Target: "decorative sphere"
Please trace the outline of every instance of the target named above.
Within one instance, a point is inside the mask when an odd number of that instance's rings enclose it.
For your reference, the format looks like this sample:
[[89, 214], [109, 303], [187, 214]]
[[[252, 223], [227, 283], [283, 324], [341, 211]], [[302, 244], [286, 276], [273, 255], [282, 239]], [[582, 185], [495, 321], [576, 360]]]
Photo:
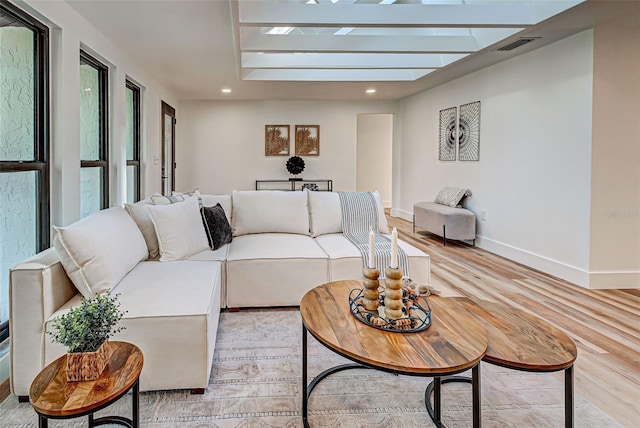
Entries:
[[288, 159], [286, 163], [286, 167], [289, 173], [295, 175], [299, 174], [304, 170], [305, 164], [304, 160], [301, 157], [297, 156], [293, 156]]

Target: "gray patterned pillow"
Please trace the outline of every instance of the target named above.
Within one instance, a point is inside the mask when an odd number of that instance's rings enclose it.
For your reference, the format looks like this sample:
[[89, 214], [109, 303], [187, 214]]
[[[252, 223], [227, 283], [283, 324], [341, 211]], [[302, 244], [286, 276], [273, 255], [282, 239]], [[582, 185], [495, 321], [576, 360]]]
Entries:
[[436, 198], [434, 202], [440, 204], [452, 207], [457, 207], [465, 196], [470, 196], [471, 192], [467, 189], [464, 189], [452, 187], [444, 187], [439, 193]]

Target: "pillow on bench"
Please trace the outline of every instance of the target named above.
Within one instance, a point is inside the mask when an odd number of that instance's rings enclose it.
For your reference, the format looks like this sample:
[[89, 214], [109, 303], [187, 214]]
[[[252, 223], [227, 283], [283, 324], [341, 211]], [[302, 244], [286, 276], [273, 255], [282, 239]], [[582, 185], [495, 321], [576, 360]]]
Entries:
[[456, 207], [460, 205], [465, 196], [471, 196], [471, 192], [467, 189], [451, 187], [445, 187], [440, 190], [434, 202], [439, 204], [448, 206], [452, 207]]

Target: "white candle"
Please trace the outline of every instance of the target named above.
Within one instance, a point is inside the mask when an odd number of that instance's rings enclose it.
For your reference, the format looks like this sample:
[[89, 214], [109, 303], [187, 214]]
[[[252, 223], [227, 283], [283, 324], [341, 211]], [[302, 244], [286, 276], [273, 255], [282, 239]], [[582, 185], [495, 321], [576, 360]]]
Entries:
[[394, 227], [391, 234], [391, 241], [392, 245], [391, 252], [391, 268], [396, 269], [398, 268], [398, 233], [396, 227]]
[[373, 228], [370, 229], [369, 238], [369, 260], [368, 267], [371, 268], [375, 268], [375, 251], [374, 253], [375, 245], [375, 234], [373, 230]]

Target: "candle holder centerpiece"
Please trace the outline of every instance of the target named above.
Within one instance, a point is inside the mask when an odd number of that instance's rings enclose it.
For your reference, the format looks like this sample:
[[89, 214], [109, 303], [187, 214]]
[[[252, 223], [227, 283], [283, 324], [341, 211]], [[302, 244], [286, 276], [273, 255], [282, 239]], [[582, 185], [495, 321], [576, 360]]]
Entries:
[[375, 234], [372, 227], [369, 233], [369, 241], [368, 262], [363, 271], [364, 278], [363, 283], [364, 288], [351, 290], [349, 297], [350, 312], [359, 320], [372, 327], [384, 330], [398, 332], [416, 332], [428, 328], [431, 324], [431, 310], [428, 302], [425, 297], [420, 296], [412, 282], [407, 278], [407, 283], [403, 285], [403, 273], [398, 264], [398, 232], [394, 226], [391, 236], [391, 266], [385, 269], [385, 281], [384, 293], [380, 292], [379, 270], [375, 266]]
[[[418, 332], [427, 329], [431, 324], [431, 309], [426, 298], [419, 295], [413, 284], [402, 286], [402, 270], [395, 269], [401, 276], [392, 282], [394, 287], [399, 283], [400, 289], [391, 288], [392, 294], [391, 298], [387, 297], [388, 287], [375, 289], [378, 295], [377, 306], [370, 303], [371, 299], [366, 297], [373, 290], [369, 288], [355, 289], [351, 290], [349, 298], [350, 311], [358, 320], [370, 326], [381, 330], [404, 333]], [[368, 281], [371, 286], [373, 282], [365, 277], [364, 284]], [[387, 310], [390, 310], [392, 317], [387, 316]], [[365, 272], [371, 272], [371, 268], [365, 268]], [[387, 307], [388, 302], [392, 303], [393, 307]], [[389, 278], [384, 279], [386, 283]], [[394, 298], [399, 295], [399, 299]]]

